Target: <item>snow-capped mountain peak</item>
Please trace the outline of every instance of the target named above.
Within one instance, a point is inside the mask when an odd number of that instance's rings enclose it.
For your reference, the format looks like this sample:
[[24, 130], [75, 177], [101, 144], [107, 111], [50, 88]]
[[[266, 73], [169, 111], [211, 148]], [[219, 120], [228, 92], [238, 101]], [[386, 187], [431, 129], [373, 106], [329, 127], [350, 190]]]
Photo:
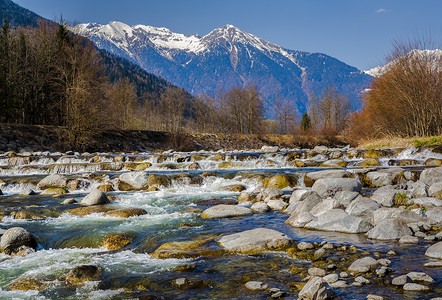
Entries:
[[146, 70], [162, 77], [194, 94], [205, 93], [214, 96], [219, 90], [228, 90], [235, 86], [256, 85], [266, 99], [265, 106], [268, 118], [274, 116], [274, 102], [276, 98], [281, 97], [293, 102], [293, 107], [298, 109], [301, 113], [305, 112], [309, 96], [313, 92], [321, 95], [323, 89], [331, 85], [336, 86], [337, 90], [348, 96], [354, 103], [355, 110], [360, 107], [359, 95], [368, 85], [372, 78], [356, 69], [336, 59], [321, 53], [310, 53], [286, 49], [229, 24], [213, 30], [204, 36], [176, 33], [166, 28], [141, 25], [130, 26], [120, 22], [112, 22], [106, 25], [101, 25], [96, 23], [80, 24], [71, 29], [76, 33], [89, 38], [99, 47], [129, 59], [138, 64]]

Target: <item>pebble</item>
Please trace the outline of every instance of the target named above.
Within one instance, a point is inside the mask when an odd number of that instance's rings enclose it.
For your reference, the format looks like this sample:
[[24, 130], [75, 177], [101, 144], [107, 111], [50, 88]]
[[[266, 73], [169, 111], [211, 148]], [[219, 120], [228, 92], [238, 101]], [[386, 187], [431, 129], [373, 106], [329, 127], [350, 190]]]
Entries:
[[337, 282], [339, 278], [338, 274], [332, 273], [334, 274], [329, 274], [325, 276], [324, 275], [324, 279], [327, 283], [331, 284]]
[[340, 280], [334, 283], [330, 284], [331, 287], [336, 288], [343, 288], [348, 287], [348, 286], [346, 282], [342, 280]]
[[344, 272], [341, 272], [339, 275], [339, 277], [344, 278], [348, 278], [349, 277], [348, 273]]
[[381, 296], [372, 294], [368, 294], [370, 295], [367, 295], [366, 299], [369, 300], [381, 300], [385, 299]]
[[424, 264], [424, 267], [442, 267], [442, 261], [439, 261], [435, 262], [429, 262]]
[[384, 266], [380, 268], [381, 269], [376, 270], [376, 274], [381, 277], [385, 276], [393, 270], [387, 267]]
[[378, 262], [380, 265], [385, 266], [389, 266], [391, 264], [391, 260], [387, 259], [379, 259]]
[[355, 281], [360, 283], [363, 284], [370, 284], [370, 281], [362, 276], [359, 276], [355, 278]]
[[410, 272], [406, 275], [413, 281], [420, 281], [427, 282], [431, 283], [434, 282], [433, 278], [430, 277], [430, 276], [423, 272]]
[[245, 286], [246, 288], [253, 291], [264, 290], [266, 290], [268, 287], [269, 286], [265, 283], [258, 281], [250, 281], [245, 284]]
[[319, 268], [315, 268], [316, 267], [312, 268], [309, 268], [308, 270], [308, 274], [312, 276], [324, 277], [326, 274], [325, 270]]
[[427, 236], [426, 234], [420, 231], [419, 231], [415, 233], [414, 232], [414, 236], [420, 238], [426, 238]]
[[298, 249], [301, 250], [309, 250], [314, 248], [313, 244], [306, 242], [300, 242], [297, 246]]
[[326, 266], [327, 270], [333, 270], [337, 269], [337, 266], [334, 264], [330, 264]]

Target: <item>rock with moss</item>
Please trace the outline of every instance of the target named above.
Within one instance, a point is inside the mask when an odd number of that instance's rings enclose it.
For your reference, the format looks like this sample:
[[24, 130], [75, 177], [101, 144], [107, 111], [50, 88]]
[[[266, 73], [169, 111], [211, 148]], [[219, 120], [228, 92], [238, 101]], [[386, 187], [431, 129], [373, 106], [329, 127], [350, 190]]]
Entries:
[[440, 159], [432, 158], [428, 158], [430, 159], [427, 159], [424, 163], [425, 166], [436, 167], [442, 166], [442, 160]]
[[269, 188], [274, 187], [272, 188], [282, 189], [288, 187], [294, 187], [297, 183], [297, 177], [293, 175], [289, 175], [285, 174], [283, 175], [279, 174], [281, 175], [275, 175], [271, 177], [265, 178], [263, 181], [263, 185], [265, 188]]
[[218, 239], [218, 243], [226, 250], [232, 252], [237, 252], [246, 253], [260, 251], [266, 251], [270, 250], [279, 251], [289, 248], [293, 243], [293, 239], [286, 235], [275, 230], [264, 228], [258, 228], [250, 230], [223, 236]]
[[381, 166], [381, 163], [375, 158], [368, 158], [358, 163], [357, 166], [365, 168], [367, 168]]
[[179, 258], [187, 258], [204, 257], [217, 256], [222, 255], [225, 251], [213, 241], [217, 237], [212, 235], [212, 237], [190, 241], [186, 241], [165, 243], [155, 250], [151, 255], [152, 257], [160, 259]]
[[133, 241], [134, 239], [133, 237], [125, 234], [113, 234], [115, 235], [110, 235], [105, 238], [101, 246], [102, 247], [106, 248], [110, 251], [113, 251], [118, 250], [124, 247]]
[[98, 266], [92, 265], [80, 265], [70, 270], [66, 276], [65, 281], [66, 284], [72, 286], [80, 286], [84, 285], [88, 282], [92, 282], [101, 281], [101, 270]]
[[20, 277], [15, 280], [8, 286], [8, 290], [11, 291], [30, 291], [28, 290], [42, 291], [49, 287], [49, 285], [45, 283], [41, 280], [37, 278], [29, 277]]
[[143, 162], [141, 163], [125, 163], [124, 166], [126, 169], [134, 171], [143, 171], [147, 169], [153, 165], [149, 162]]
[[333, 168], [345, 168], [348, 164], [347, 162], [341, 159], [331, 159], [333, 160], [329, 160], [322, 162], [320, 166], [322, 167]]
[[53, 188], [48, 188], [44, 190], [39, 194], [42, 195], [53, 195], [51, 196], [58, 195], [63, 195], [69, 193], [69, 191], [64, 187], [51, 187]]
[[83, 216], [96, 213], [103, 213], [115, 210], [115, 208], [110, 206], [104, 205], [96, 205], [94, 206], [88, 206], [71, 209], [65, 211], [63, 212], [69, 213], [73, 215], [79, 216]]
[[105, 213], [105, 216], [111, 217], [122, 218], [127, 218], [131, 217], [144, 215], [148, 213], [143, 209], [137, 208], [123, 208], [125, 209], [120, 209], [109, 211]]
[[34, 250], [37, 248], [37, 241], [35, 237], [29, 232], [23, 228], [19, 227], [12, 227], [4, 232], [0, 239], [0, 247], [4, 253], [11, 255], [16, 253], [24, 247], [28, 247]]
[[393, 156], [393, 152], [390, 150], [379, 149], [377, 150], [368, 150], [364, 152], [363, 153], [363, 157], [364, 159], [373, 158], [377, 159], [380, 158], [384, 158]]
[[171, 179], [165, 175], [148, 174], [148, 186], [151, 187], [157, 187], [159, 188], [164, 187], [168, 188], [171, 184]]

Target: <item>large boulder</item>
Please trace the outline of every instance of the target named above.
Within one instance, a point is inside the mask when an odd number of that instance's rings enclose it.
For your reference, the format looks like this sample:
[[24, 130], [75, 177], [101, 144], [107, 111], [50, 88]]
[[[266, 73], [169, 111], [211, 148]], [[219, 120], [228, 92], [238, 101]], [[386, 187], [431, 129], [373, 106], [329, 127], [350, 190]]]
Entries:
[[331, 198], [327, 198], [312, 208], [310, 212], [313, 216], [318, 217], [323, 214], [328, 212], [333, 209], [341, 207], [338, 201], [338, 200]]
[[26, 247], [32, 248], [34, 251], [37, 247], [37, 242], [34, 236], [26, 230], [20, 227], [14, 227], [9, 229], [4, 232], [0, 239], [0, 248], [7, 254], [14, 254]]
[[263, 182], [263, 186], [267, 188], [273, 187], [278, 189], [282, 189], [289, 186], [291, 187], [295, 186], [297, 182], [297, 178], [296, 176], [284, 174], [285, 175], [275, 175], [271, 177], [265, 178]]
[[299, 189], [295, 189], [292, 193], [289, 199], [289, 203], [291, 204], [292, 203], [301, 201], [301, 197], [310, 190], [306, 189], [303, 189], [301, 188]]
[[283, 192], [277, 188], [273, 187], [268, 187], [270, 188], [262, 188], [262, 192], [261, 190], [256, 197], [255, 201], [262, 201], [266, 202], [273, 199], [279, 199], [283, 194]]
[[437, 243], [431, 246], [426, 250], [425, 255], [432, 258], [442, 259], [442, 241]]
[[372, 200], [376, 202], [385, 207], [392, 207], [395, 203], [395, 198], [399, 191], [389, 186], [385, 186], [383, 187], [378, 189], [372, 194], [371, 199]]
[[336, 294], [332, 287], [330, 287], [328, 283], [321, 277], [312, 277], [302, 289], [298, 295], [299, 299], [304, 300], [319, 300], [330, 299], [334, 298], [335, 294]]
[[47, 176], [40, 181], [37, 185], [38, 189], [45, 190], [51, 188], [61, 188], [65, 187], [67, 183], [67, 179], [64, 177], [58, 174], [52, 174], [48, 176]]
[[398, 219], [385, 219], [375, 226], [374, 228], [367, 232], [367, 236], [371, 239], [384, 240], [398, 240], [402, 237], [411, 235], [413, 234], [407, 225], [407, 223], [402, 220]]
[[283, 250], [287, 248], [291, 245], [293, 241], [291, 238], [284, 234], [275, 230], [264, 228], [258, 228], [249, 230], [229, 235], [225, 235], [218, 240], [218, 242], [226, 251], [241, 252], [265, 251], [268, 250]]
[[402, 208], [385, 208], [383, 207], [373, 212], [372, 217], [372, 225], [376, 225], [380, 224], [383, 220], [390, 219], [399, 219], [406, 224], [413, 223], [423, 222], [428, 223], [429, 221], [428, 219], [417, 214], [409, 210]]
[[242, 206], [234, 205], [227, 205], [221, 204], [209, 208], [202, 212], [201, 217], [204, 218], [216, 218], [237, 217], [251, 215], [254, 213], [251, 209]]
[[171, 242], [163, 244], [152, 253], [151, 256], [158, 259], [180, 258], [186, 258], [205, 257], [221, 255], [225, 252], [220, 246], [213, 242], [215, 237], [208, 237], [210, 238], [189, 241]]
[[147, 213], [144, 209], [136, 208], [122, 208], [124, 209], [119, 209], [110, 211], [105, 213], [105, 216], [111, 217], [122, 218], [126, 218], [143, 215], [147, 214]]
[[310, 212], [310, 210], [318, 204], [322, 202], [322, 200], [318, 193], [317, 193], [313, 191], [309, 191], [301, 196], [301, 200], [292, 213]]
[[304, 175], [304, 182], [305, 186], [310, 187], [312, 187], [315, 182], [319, 179], [330, 178], [344, 178], [351, 177], [350, 173], [344, 170], [324, 170], [320, 171], [310, 172]]
[[105, 193], [100, 190], [96, 189], [93, 189], [88, 195], [81, 200], [80, 204], [87, 205], [99, 205], [106, 204], [110, 203], [110, 201], [106, 195]]
[[332, 231], [350, 233], [364, 233], [370, 230], [372, 227], [369, 222], [361, 218], [349, 215], [343, 210], [339, 209], [333, 209], [328, 212], [311, 221], [305, 225], [305, 228], [319, 230], [328, 231]]
[[373, 187], [380, 187], [382, 186], [396, 184], [401, 175], [405, 172], [405, 170], [401, 168], [388, 168], [390, 169], [385, 169], [377, 171], [367, 173], [364, 180], [366, 185]]
[[415, 181], [411, 181], [407, 182], [407, 190], [410, 194], [411, 192], [411, 197], [416, 198], [428, 197], [428, 190], [426, 184], [420, 181], [413, 182]]
[[436, 198], [440, 200], [442, 200], [442, 181], [438, 181], [440, 182], [436, 182], [431, 185], [428, 190], [428, 194], [432, 197]]
[[427, 218], [431, 220], [433, 223], [438, 224], [442, 224], [442, 208], [438, 207], [436, 208], [435, 208], [427, 210], [426, 214]]
[[119, 189], [124, 191], [129, 190], [139, 190], [146, 189], [149, 185], [149, 174], [145, 172], [127, 172], [129, 173], [124, 173], [119, 176]]
[[437, 168], [433, 168], [427, 169], [423, 171], [422, 172], [420, 176], [420, 181], [424, 183], [429, 186], [430, 186], [435, 183], [438, 182], [442, 181], [442, 167], [435, 167]]
[[303, 212], [299, 213], [295, 213], [290, 216], [285, 222], [285, 224], [287, 224], [291, 226], [296, 227], [302, 228], [303, 227], [310, 222], [316, 219], [313, 215], [308, 212]]
[[70, 270], [67, 275], [65, 279], [65, 283], [68, 285], [75, 286], [80, 286], [84, 285], [88, 282], [93, 282], [102, 280], [101, 279], [101, 270], [99, 267], [92, 265], [80, 265]]
[[330, 195], [334, 195], [337, 191], [351, 191], [360, 192], [362, 187], [361, 183], [357, 180], [352, 178], [322, 178], [324, 179], [319, 179], [314, 183], [312, 187], [312, 191], [316, 191], [321, 197], [325, 197]]
[[335, 194], [334, 199], [338, 200], [339, 204], [344, 206], [346, 209], [351, 202], [355, 200], [359, 197], [363, 197], [357, 192], [344, 191], [340, 191]]
[[359, 217], [363, 218], [367, 220], [371, 220], [373, 213], [381, 207], [378, 203], [368, 198], [362, 197], [358, 197], [358, 198], [350, 203], [347, 207], [345, 211], [350, 215]]

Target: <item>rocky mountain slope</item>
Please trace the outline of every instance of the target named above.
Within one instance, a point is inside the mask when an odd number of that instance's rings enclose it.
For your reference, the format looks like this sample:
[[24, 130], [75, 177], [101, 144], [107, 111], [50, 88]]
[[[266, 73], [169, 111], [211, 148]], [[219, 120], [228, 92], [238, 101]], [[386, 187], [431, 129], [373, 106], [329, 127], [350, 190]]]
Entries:
[[146, 70], [164, 78], [194, 94], [205, 93], [213, 96], [219, 91], [229, 89], [234, 86], [256, 85], [266, 100], [266, 108], [268, 117], [274, 115], [274, 103], [277, 98], [291, 100], [300, 113], [305, 112], [309, 95], [313, 92], [320, 95], [324, 88], [333, 85], [342, 93], [351, 99], [354, 109], [360, 109], [360, 92], [366, 88], [372, 80], [371, 76], [330, 56], [320, 53], [311, 53], [286, 49], [229, 25], [214, 30], [204, 37], [174, 33], [168, 29], [142, 25], [130, 26], [120, 22], [112, 22], [106, 25], [94, 23], [80, 24], [71, 29], [76, 33], [87, 37], [94, 41], [98, 47], [132, 60]]

